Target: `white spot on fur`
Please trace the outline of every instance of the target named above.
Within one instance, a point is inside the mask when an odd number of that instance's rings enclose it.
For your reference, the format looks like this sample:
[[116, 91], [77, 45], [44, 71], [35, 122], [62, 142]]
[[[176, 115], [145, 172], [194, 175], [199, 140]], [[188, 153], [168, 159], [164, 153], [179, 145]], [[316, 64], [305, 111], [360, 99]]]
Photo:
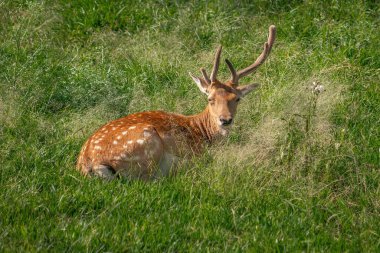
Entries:
[[126, 144], [132, 144], [134, 142], [131, 140], [126, 142], [128, 143]]
[[117, 136], [117, 138], [119, 141], [122, 137], [123, 136]]
[[112, 127], [112, 130], [115, 130], [116, 128], [117, 127]]
[[122, 135], [126, 135], [128, 132], [129, 131], [124, 131], [123, 130]]
[[101, 146], [95, 146], [94, 149], [99, 150], [103, 149], [102, 148]]
[[132, 130], [136, 128], [136, 126], [133, 126], [129, 127], [129, 130]]
[[143, 144], [145, 141], [142, 139], [138, 139], [136, 142], [139, 144]]
[[101, 141], [99, 139], [93, 142], [95, 143], [96, 144], [97, 144]]
[[115, 145], [119, 143], [115, 140], [116, 141], [113, 141], [114, 146]]
[[114, 159], [116, 160], [120, 160], [120, 156], [115, 156]]
[[150, 132], [146, 131], [144, 131], [144, 135], [143, 133], [144, 137], [150, 137], [152, 134]]

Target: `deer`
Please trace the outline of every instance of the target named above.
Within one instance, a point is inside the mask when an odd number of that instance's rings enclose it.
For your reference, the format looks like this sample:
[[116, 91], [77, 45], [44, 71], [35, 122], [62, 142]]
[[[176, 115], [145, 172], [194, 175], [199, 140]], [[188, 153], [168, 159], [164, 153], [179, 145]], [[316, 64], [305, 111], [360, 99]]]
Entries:
[[231, 74], [231, 79], [223, 83], [217, 79], [217, 75], [220, 63], [222, 45], [217, 48], [211, 73], [209, 77], [204, 67], [200, 69], [202, 77], [196, 76], [189, 72], [190, 76], [201, 92], [207, 95], [208, 103], [203, 111], [197, 114], [188, 116], [162, 111], [147, 111], [139, 112], [108, 122], [89, 137], [82, 147], [77, 162], [77, 169], [86, 176], [96, 176], [109, 180], [117, 178], [128, 178], [146, 180], [154, 179], [170, 175], [172, 171], [175, 171], [180, 161], [197, 154], [201, 154], [205, 146], [212, 143], [221, 136], [227, 135], [234, 119], [240, 99], [258, 87], [258, 83], [239, 85], [240, 79], [256, 71], [259, 66], [263, 64], [269, 55], [275, 40], [276, 32], [276, 27], [272, 24], [269, 28], [269, 35], [262, 52], [253, 64], [239, 71], [235, 70], [232, 63], [228, 59], [224, 59]]

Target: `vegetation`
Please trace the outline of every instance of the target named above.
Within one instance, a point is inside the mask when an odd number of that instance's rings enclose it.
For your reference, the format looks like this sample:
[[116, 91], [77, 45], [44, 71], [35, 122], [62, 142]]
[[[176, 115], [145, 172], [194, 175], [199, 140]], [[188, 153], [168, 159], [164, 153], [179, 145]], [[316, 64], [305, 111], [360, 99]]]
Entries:
[[[380, 5], [378, 1], [281, 1], [92, 1], [88, 0], [64, 1], [0, 1], [0, 252], [67, 251], [113, 252], [128, 251], [195, 251], [258, 251], [331, 251], [378, 252], [380, 248], [380, 49]], [[199, 67], [210, 69], [215, 48], [221, 43], [224, 47], [223, 57], [228, 57], [237, 68], [246, 67], [260, 53], [270, 24], [277, 25], [278, 37], [268, 61], [253, 75], [242, 81], [262, 83], [261, 88], [241, 102], [234, 128], [230, 136], [182, 167], [179, 175], [148, 183], [122, 180], [107, 182], [94, 178], [84, 178], [74, 168], [80, 147], [90, 134], [107, 121], [138, 111], [159, 109], [186, 114], [197, 113], [205, 107], [206, 99], [188, 77], [188, 71], [198, 74]], [[325, 91], [318, 94], [312, 92], [313, 81], [324, 86]], [[227, 66], [222, 66], [219, 76], [228, 78]]]

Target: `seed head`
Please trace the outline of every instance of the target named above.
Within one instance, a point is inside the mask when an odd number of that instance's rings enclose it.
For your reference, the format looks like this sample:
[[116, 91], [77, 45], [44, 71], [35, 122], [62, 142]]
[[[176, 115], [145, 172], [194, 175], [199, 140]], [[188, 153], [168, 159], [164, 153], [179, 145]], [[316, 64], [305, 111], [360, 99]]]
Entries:
[[312, 91], [312, 93], [316, 94], [320, 94], [321, 93], [325, 90], [323, 85], [318, 82], [313, 82], [313, 85], [310, 87]]

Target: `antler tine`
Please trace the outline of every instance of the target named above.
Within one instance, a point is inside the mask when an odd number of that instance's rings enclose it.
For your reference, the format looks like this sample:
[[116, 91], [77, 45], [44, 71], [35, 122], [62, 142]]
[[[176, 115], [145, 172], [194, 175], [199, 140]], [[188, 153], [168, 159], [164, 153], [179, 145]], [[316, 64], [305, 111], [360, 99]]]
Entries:
[[222, 48], [222, 46], [219, 46], [216, 52], [215, 56], [214, 65], [211, 73], [210, 80], [211, 78], [211, 82], [215, 82], [216, 80], [216, 78], [219, 66], [220, 61], [220, 57]]
[[260, 56], [259, 56], [253, 64], [242, 70], [238, 71], [237, 75], [237, 79], [239, 79], [253, 72], [265, 61], [269, 54], [271, 50], [275, 40], [276, 32], [276, 27], [273, 25], [272, 24], [269, 28], [269, 33], [268, 40], [264, 45], [264, 49]]
[[225, 61], [231, 73], [231, 81], [233, 84], [237, 84], [238, 82], [238, 77], [236, 73], [236, 71], [233, 66], [231, 62], [227, 59], [225, 59]]
[[211, 82], [207, 74], [205, 69], [203, 68], [200, 69], [200, 70], [202, 73], [204, 80], [209, 84], [211, 84]]

